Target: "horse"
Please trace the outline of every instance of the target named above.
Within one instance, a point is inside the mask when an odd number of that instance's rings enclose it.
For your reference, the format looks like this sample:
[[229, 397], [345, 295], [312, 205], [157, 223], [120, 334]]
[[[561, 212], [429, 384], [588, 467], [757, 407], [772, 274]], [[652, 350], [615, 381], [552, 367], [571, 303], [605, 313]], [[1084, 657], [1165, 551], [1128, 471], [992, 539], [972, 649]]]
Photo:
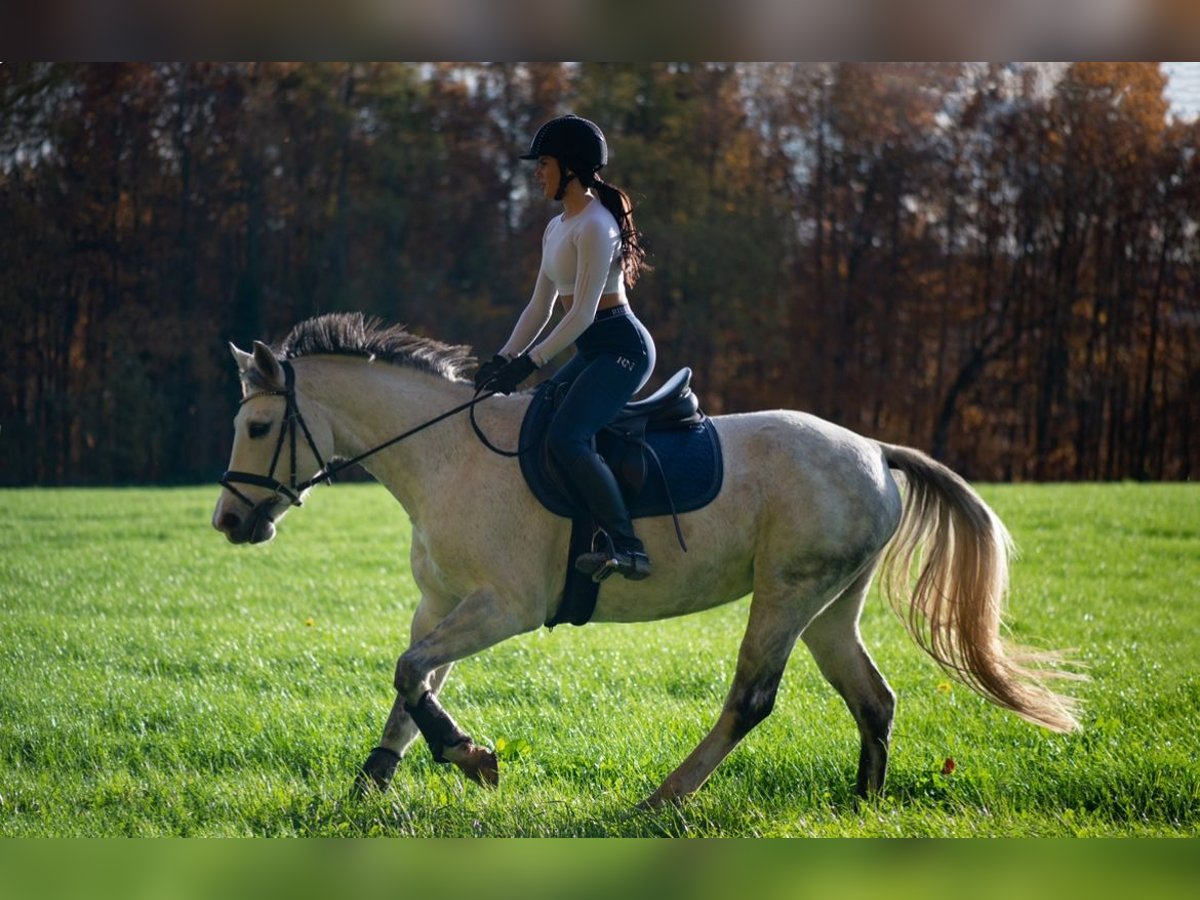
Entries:
[[[917, 644], [944, 669], [998, 706], [1056, 733], [1079, 729], [1075, 700], [1051, 690], [1051, 679], [1073, 676], [1059, 654], [1028, 650], [1000, 638], [1013, 542], [1000, 519], [960, 475], [916, 449], [879, 442], [802, 412], [778, 410], [714, 416], [726, 467], [722, 489], [706, 507], [681, 515], [690, 552], [679, 552], [671, 516], [639, 519], [639, 531], [655, 564], [652, 577], [639, 582], [612, 577], [601, 584], [593, 621], [643, 622], [685, 615], [750, 596], [748, 620], [727, 699], [710, 731], [642, 805], [651, 808], [684, 801], [773, 707], [780, 680], [797, 639], [802, 641], [848, 708], [861, 736], [855, 795], [869, 799], [884, 790], [896, 698], [862, 642], [857, 624], [869, 587], [878, 572], [884, 594]], [[470, 347], [446, 344], [360, 314], [340, 313], [300, 322], [275, 350], [258, 341], [248, 353], [231, 344], [242, 388], [230, 460], [211, 524], [235, 545], [272, 540], [279, 519], [344, 463], [359, 462], [402, 504], [412, 522], [411, 573], [421, 596], [411, 623], [411, 641], [395, 664], [395, 704], [354, 782], [360, 791], [387, 789], [401, 759], [420, 734], [438, 762], [454, 764], [470, 781], [494, 787], [500, 776], [496, 753], [474, 742], [437, 698], [454, 663], [547, 623], [563, 597], [570, 523], [537, 503], [513, 460], [493, 453], [479, 441], [461, 411], [470, 407], [495, 446], [516, 447], [530, 393], [478, 397], [465, 375], [475, 366]]]

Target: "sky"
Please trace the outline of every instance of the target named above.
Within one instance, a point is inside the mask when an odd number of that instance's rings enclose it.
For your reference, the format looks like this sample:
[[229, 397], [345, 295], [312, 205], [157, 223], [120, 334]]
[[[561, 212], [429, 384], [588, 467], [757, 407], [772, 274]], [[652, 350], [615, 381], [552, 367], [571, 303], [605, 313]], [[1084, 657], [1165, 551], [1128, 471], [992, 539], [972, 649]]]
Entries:
[[1163, 68], [1169, 78], [1167, 94], [1172, 106], [1172, 112], [1183, 118], [1193, 118], [1200, 114], [1200, 62], [1172, 62], [1163, 64]]

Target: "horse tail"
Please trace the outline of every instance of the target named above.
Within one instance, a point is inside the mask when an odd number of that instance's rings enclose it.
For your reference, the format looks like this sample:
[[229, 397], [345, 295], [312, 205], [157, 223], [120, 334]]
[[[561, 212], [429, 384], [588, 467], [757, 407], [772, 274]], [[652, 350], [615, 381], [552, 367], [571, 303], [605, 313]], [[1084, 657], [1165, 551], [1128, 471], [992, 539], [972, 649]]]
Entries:
[[[907, 487], [901, 522], [884, 555], [881, 577], [883, 593], [916, 642], [945, 669], [992, 702], [1052, 731], [1065, 732], [1079, 729], [1075, 700], [1051, 691], [1046, 682], [1059, 678], [1079, 679], [1083, 676], [1058, 669], [1063, 661], [1060, 653], [1037, 651], [1007, 642], [1000, 637], [1013, 544], [1006, 527], [970, 485], [953, 471], [915, 449], [882, 444], [887, 466], [904, 474]], [[915, 584], [911, 584], [914, 562], [920, 567]]]

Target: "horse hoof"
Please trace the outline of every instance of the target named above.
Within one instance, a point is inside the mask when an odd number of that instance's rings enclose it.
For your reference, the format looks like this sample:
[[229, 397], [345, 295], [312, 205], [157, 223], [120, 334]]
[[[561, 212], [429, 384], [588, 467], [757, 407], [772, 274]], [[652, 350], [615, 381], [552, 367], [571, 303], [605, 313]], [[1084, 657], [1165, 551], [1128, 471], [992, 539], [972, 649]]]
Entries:
[[667, 794], [659, 790], [644, 800], [637, 804], [635, 808], [639, 811], [644, 812], [656, 812], [661, 810], [666, 807], [682, 808], [684, 804], [684, 798], [675, 795]]
[[363, 764], [355, 780], [354, 792], [356, 796], [361, 797], [372, 791], [385, 791], [389, 786], [400, 759], [399, 755], [389, 749], [381, 747], [377, 747], [372, 750]]
[[472, 745], [467, 752], [466, 758], [456, 763], [469, 780], [486, 787], [494, 788], [498, 786], [499, 780], [499, 773], [498, 758], [495, 753], [484, 748]]

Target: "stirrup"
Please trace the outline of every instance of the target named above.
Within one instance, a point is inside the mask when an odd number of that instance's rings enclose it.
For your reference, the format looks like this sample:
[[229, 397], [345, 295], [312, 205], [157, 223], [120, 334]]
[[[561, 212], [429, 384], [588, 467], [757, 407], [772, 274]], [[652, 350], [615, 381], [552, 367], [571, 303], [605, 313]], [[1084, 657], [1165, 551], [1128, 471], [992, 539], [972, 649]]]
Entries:
[[576, 570], [590, 577], [593, 582], [600, 583], [614, 573], [619, 574], [629, 580], [643, 580], [651, 575], [651, 563], [646, 553], [635, 550], [624, 551], [616, 550], [609, 541], [607, 548], [582, 554], [576, 559], [575, 566]]

